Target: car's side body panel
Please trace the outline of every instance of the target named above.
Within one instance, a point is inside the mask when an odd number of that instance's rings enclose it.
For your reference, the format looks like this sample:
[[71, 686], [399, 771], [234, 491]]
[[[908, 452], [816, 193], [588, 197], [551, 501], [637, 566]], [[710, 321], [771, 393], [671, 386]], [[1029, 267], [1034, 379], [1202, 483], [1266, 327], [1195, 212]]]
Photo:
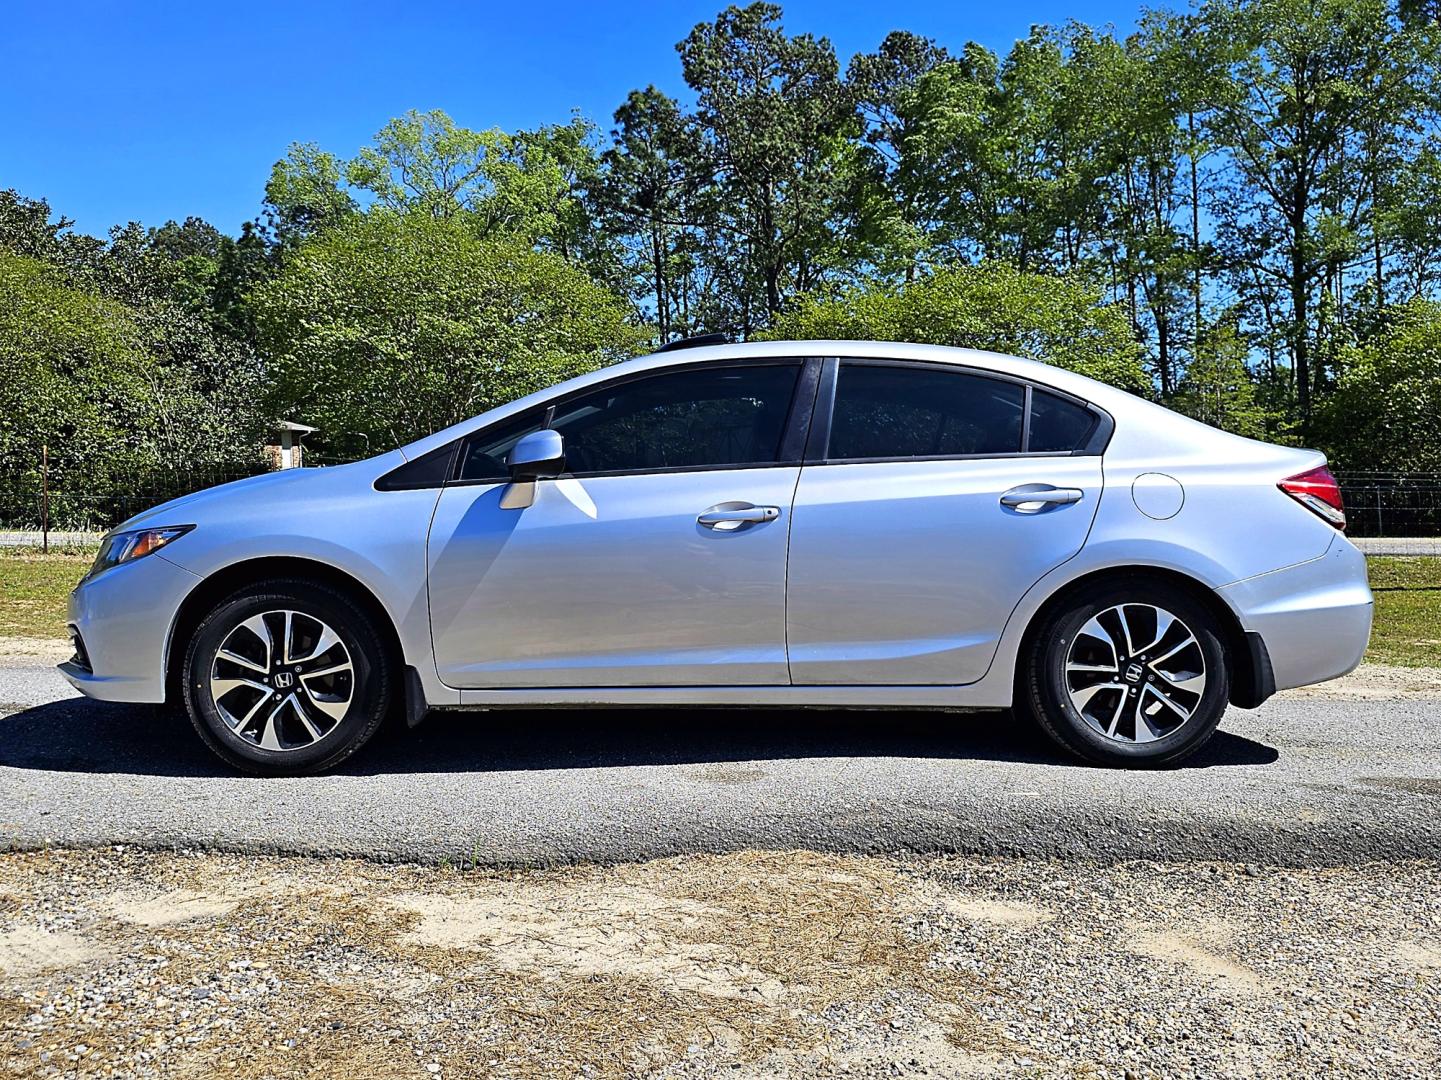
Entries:
[[[625, 707], [676, 704], [727, 706], [992, 709], [1012, 706], [1018, 655], [1024, 633], [1047, 600], [1074, 582], [1101, 572], [1155, 569], [1179, 571], [1175, 551], [1158, 545], [1140, 549], [1122, 564], [1090, 557], [1089, 547], [1045, 576], [1025, 594], [1005, 625], [993, 662], [982, 677], [965, 685], [796, 685], [781, 687], [606, 688], [467, 690], [460, 695], [462, 705], [483, 708], [604, 705]], [[1371, 596], [1365, 580], [1364, 556], [1339, 534], [1327, 555], [1236, 583], [1216, 593], [1235, 613], [1243, 629], [1260, 632], [1271, 655], [1278, 690], [1340, 676], [1357, 666], [1366, 648], [1372, 617]]]
[[[439, 490], [376, 492], [373, 478], [405, 461], [397, 451], [381, 458], [346, 466], [271, 474], [209, 491], [161, 512], [188, 524], [193, 518], [205, 522], [163, 553], [163, 557], [185, 572], [184, 588], [166, 592], [167, 602], [155, 602], [150, 628], [159, 644], [145, 664], [144, 696], [126, 700], [164, 701], [166, 652], [180, 604], [205, 579], [237, 564], [266, 559], [303, 559], [337, 570], [367, 588], [394, 622], [406, 662], [421, 674], [428, 702], [437, 705], [456, 703], [459, 695], [436, 678], [432, 655], [426, 587], [425, 540]], [[159, 589], [157, 555], [117, 567], [84, 584], [72, 601], [72, 613], [93, 603], [89, 596], [123, 591], [130, 603], [150, 608], [150, 597]], [[97, 675], [106, 674], [99, 657], [91, 656]], [[155, 510], [135, 520], [142, 523], [154, 518]]]
[[[693, 685], [700, 684], [762, 685], [787, 683], [785, 632], [786, 543], [798, 467], [769, 467], [544, 480], [536, 485], [536, 503], [522, 510], [498, 506], [504, 485], [450, 486], [440, 499], [429, 540], [430, 594], [436, 665], [443, 682], [456, 687]], [[707, 528], [696, 520], [704, 512], [727, 502], [774, 508], [774, 519], [733, 528]]]
[[[1081, 550], [1101, 497], [1101, 458], [1092, 456], [1021, 457], [812, 465], [802, 470], [792, 524], [787, 618], [792, 682], [804, 685], [883, 684], [964, 684], [979, 680], [991, 663], [1007, 616], [1032, 583]], [[1028, 484], [1080, 491], [1079, 501], [1032, 510], [1006, 507], [1001, 495]]]

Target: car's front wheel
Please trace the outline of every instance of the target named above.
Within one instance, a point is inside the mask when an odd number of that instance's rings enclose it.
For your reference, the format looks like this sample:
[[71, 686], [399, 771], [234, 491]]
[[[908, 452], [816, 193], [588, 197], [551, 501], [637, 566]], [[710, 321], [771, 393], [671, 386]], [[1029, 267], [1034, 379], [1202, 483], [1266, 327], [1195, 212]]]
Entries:
[[184, 701], [191, 721], [206, 744], [231, 766], [246, 772], [269, 775], [314, 773], [335, 766], [366, 743], [383, 721], [391, 701], [393, 680], [382, 638], [373, 618], [349, 597], [326, 586], [295, 580], [274, 580], [240, 591], [216, 605], [196, 628], [185, 659]]
[[1065, 749], [1088, 760], [1107, 765], [1155, 766], [1177, 763], [1197, 751], [1212, 735], [1229, 699], [1229, 672], [1219, 624], [1209, 609], [1182, 590], [1162, 582], [1139, 578], [1130, 581], [1101, 583], [1077, 593], [1053, 612], [1034, 636], [1023, 673], [1019, 704], [1028, 709], [1044, 731]]

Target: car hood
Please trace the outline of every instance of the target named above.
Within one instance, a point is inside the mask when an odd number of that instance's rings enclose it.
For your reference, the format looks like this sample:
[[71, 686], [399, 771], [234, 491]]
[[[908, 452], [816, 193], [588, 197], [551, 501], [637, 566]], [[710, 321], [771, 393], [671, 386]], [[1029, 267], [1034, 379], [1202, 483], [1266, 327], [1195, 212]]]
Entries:
[[116, 527], [115, 532], [140, 528], [202, 523], [206, 517], [223, 507], [230, 508], [237, 502], [263, 501], [269, 503], [304, 498], [340, 483], [353, 481], [358, 471], [378, 476], [404, 462], [404, 457], [395, 451], [377, 457], [346, 465], [289, 469], [266, 473], [214, 486], [165, 502], [133, 516]]

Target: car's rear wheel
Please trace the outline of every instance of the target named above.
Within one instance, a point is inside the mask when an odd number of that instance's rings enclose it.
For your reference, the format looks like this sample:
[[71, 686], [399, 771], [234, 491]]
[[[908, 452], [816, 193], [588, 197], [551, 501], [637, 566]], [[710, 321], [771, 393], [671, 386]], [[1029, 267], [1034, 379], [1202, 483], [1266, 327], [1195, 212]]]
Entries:
[[1197, 751], [1213, 734], [1229, 699], [1229, 670], [1219, 624], [1210, 610], [1180, 588], [1139, 577], [1125, 582], [1104, 582], [1078, 592], [1052, 613], [1033, 638], [1023, 677], [1021, 701], [1048, 735], [1064, 748], [1085, 759], [1107, 765], [1151, 766], [1175, 764]]
[[334, 766], [364, 745], [382, 723], [391, 702], [393, 679], [383, 640], [373, 618], [350, 598], [326, 586], [295, 580], [274, 580], [240, 591], [215, 606], [197, 627], [185, 659], [184, 701], [191, 721], [206, 744], [231, 766], [246, 772], [268, 775], [315, 773]]

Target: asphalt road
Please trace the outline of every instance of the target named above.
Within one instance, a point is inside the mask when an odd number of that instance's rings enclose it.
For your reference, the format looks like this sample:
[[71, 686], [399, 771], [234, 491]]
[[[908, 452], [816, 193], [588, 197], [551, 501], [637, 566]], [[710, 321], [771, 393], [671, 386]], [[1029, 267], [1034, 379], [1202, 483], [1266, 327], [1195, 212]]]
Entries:
[[1207, 751], [1183, 768], [1158, 772], [1117, 772], [1072, 764], [1005, 714], [686, 711], [674, 713], [614, 711], [436, 714], [414, 732], [389, 731], [334, 775], [267, 781], [234, 776], [208, 755], [183, 718], [150, 708], [99, 704], [77, 698], [44, 661], [0, 661], [0, 842], [13, 846], [121, 844], [166, 848], [359, 855], [378, 859], [457, 860], [497, 866], [622, 860], [699, 851], [792, 847], [854, 852], [950, 852], [1092, 858], [1218, 859], [1289, 865], [1323, 865], [1396, 858], [1441, 858], [1441, 696], [1396, 699], [1282, 697], [1251, 713], [1232, 709]]

